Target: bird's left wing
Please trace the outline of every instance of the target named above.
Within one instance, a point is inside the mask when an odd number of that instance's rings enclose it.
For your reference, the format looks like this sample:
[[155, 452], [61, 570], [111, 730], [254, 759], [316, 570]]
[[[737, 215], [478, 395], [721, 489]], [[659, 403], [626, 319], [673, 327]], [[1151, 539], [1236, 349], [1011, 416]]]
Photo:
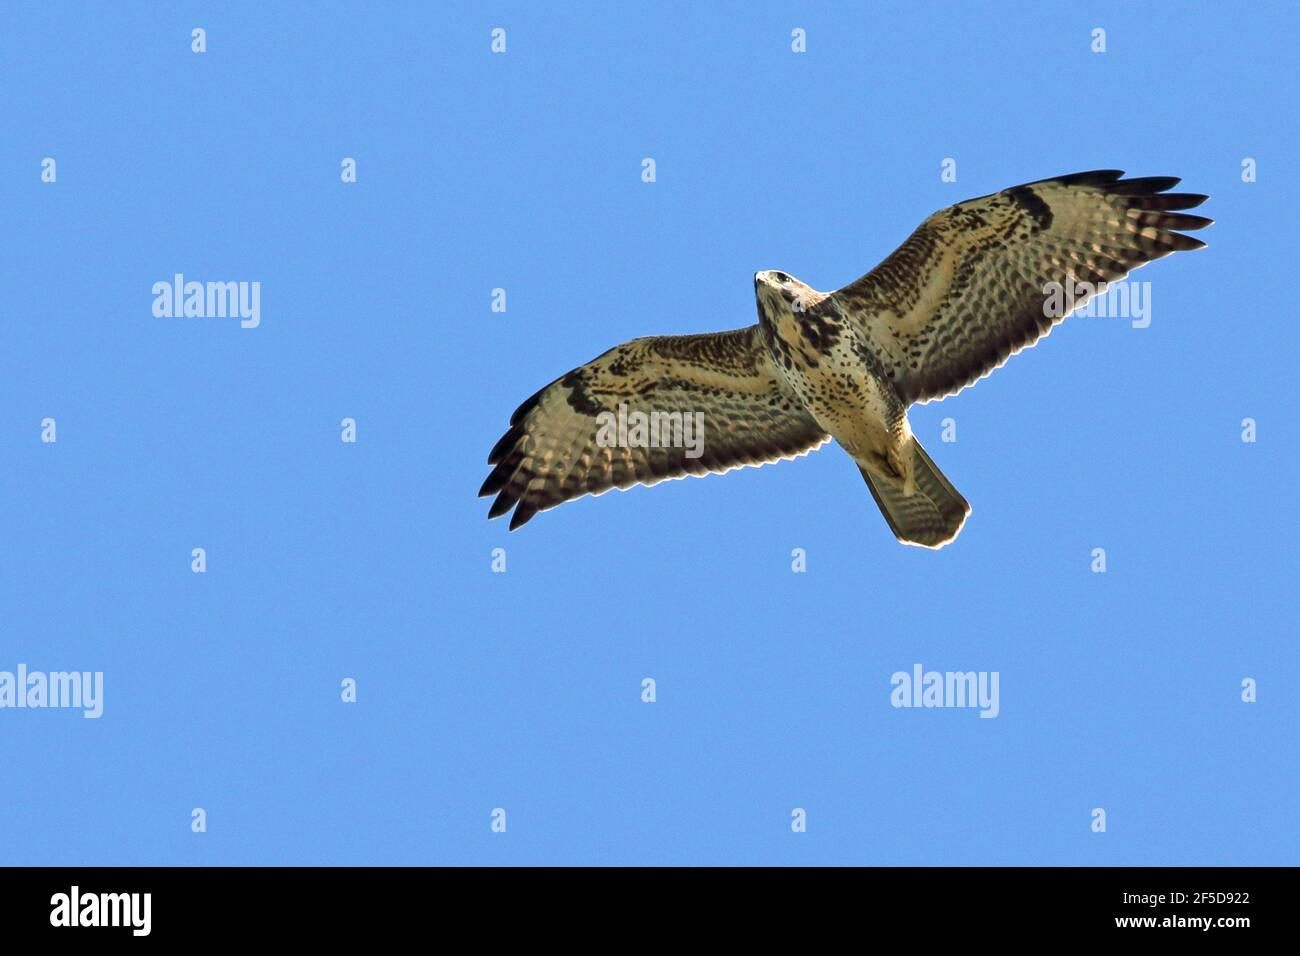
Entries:
[[1204, 195], [1166, 192], [1180, 181], [1170, 177], [1124, 178], [1118, 170], [1100, 170], [1026, 184], [951, 206], [929, 217], [908, 239], [873, 271], [828, 297], [816, 309], [836, 309], [857, 323], [905, 403], [943, 398], [976, 381], [1045, 334], [1070, 311], [1061, 304], [1082, 305], [1090, 295], [1139, 266], [1176, 251], [1201, 248], [1205, 243], [1175, 230], [1202, 228], [1212, 220], [1174, 211], [1195, 207], [1208, 198]]
[[[492, 450], [487, 463], [495, 466], [478, 494], [497, 495], [488, 515], [495, 518], [515, 508], [509, 527], [518, 528], [537, 512], [584, 495], [690, 475], [702, 475], [796, 457], [824, 444], [829, 438], [801, 404], [771, 363], [756, 326], [713, 334], [640, 338], [616, 347], [551, 383], [522, 404], [511, 418], [510, 428]], [[655, 421], [659, 423], [636, 435], [638, 421]]]

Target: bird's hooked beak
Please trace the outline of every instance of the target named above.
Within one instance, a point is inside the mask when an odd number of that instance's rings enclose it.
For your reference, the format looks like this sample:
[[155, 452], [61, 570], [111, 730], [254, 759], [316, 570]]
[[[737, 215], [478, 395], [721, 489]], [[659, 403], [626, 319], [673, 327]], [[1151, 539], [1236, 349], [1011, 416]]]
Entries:
[[755, 273], [754, 279], [756, 295], [765, 300], [769, 301], [776, 307], [784, 306], [796, 312], [805, 312], [818, 301], [819, 296], [803, 283], [780, 270], [765, 270]]
[[790, 305], [795, 303], [799, 299], [800, 293], [789, 275], [778, 270], [765, 270], [756, 273], [754, 278], [756, 294], [760, 297], [769, 300], [775, 305], [785, 304]]
[[780, 296], [783, 287], [776, 277], [777, 273], [772, 270], [763, 270], [755, 273], [754, 279], [755, 289], [760, 292], [765, 290], [769, 293]]

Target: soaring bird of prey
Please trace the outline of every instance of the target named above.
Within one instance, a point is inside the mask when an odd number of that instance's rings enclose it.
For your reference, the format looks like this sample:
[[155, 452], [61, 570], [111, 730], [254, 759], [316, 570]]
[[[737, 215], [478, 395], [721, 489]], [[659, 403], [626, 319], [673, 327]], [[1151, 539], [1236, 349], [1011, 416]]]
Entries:
[[[488, 515], [495, 518], [513, 509], [512, 531], [541, 511], [583, 495], [798, 457], [834, 439], [853, 458], [894, 535], [904, 543], [937, 549], [957, 537], [971, 508], [915, 439], [906, 416], [910, 404], [946, 398], [982, 378], [1049, 332], [1070, 310], [1050, 307], [1064, 289], [1074, 289], [1073, 308], [1135, 268], [1174, 252], [1201, 248], [1205, 243], [1176, 231], [1199, 229], [1213, 220], [1181, 212], [1205, 202], [1205, 195], [1168, 192], [1180, 179], [1169, 177], [1124, 178], [1119, 170], [1098, 170], [1032, 182], [948, 207], [929, 217], [875, 269], [833, 293], [820, 292], [779, 270], [755, 274], [758, 324], [728, 332], [636, 338], [559, 377], [519, 406], [487, 460], [493, 467], [479, 494], [496, 496]], [[702, 436], [682, 435], [696, 419], [704, 426]], [[665, 428], [644, 427], [658, 415]]]

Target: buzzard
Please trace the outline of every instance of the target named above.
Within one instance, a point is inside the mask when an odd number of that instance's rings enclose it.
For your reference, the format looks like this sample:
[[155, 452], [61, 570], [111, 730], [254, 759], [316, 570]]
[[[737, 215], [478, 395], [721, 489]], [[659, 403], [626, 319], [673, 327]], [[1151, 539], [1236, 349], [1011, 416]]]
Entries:
[[[1209, 226], [1213, 220], [1181, 212], [1204, 203], [1205, 195], [1169, 192], [1180, 180], [1170, 177], [1124, 178], [1119, 170], [1097, 170], [1032, 182], [948, 207], [932, 215], [875, 269], [833, 293], [820, 292], [779, 270], [755, 274], [758, 324], [726, 332], [639, 338], [615, 347], [554, 381], [520, 405], [487, 461], [494, 466], [478, 494], [495, 496], [489, 518], [513, 510], [512, 531], [541, 511], [583, 495], [799, 457], [835, 438], [855, 462], [891, 530], [902, 543], [937, 549], [957, 537], [971, 508], [914, 437], [906, 417], [909, 405], [948, 397], [986, 376], [1020, 350], [1033, 345], [1071, 310], [1049, 307], [1063, 288], [1074, 290], [1071, 309], [1137, 267], [1176, 251], [1200, 249], [1205, 243], [1179, 232]], [[695, 417], [703, 426], [702, 441], [687, 441]]]

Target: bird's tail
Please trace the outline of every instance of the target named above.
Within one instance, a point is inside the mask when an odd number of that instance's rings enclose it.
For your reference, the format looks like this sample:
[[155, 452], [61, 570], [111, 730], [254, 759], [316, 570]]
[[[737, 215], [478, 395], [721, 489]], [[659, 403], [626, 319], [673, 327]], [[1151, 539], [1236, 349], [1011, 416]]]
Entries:
[[861, 466], [860, 470], [876, 502], [894, 534], [903, 543], [937, 549], [956, 538], [971, 510], [969, 504], [934, 464], [919, 442], [913, 439], [914, 491], [906, 495], [902, 478], [870, 472]]

